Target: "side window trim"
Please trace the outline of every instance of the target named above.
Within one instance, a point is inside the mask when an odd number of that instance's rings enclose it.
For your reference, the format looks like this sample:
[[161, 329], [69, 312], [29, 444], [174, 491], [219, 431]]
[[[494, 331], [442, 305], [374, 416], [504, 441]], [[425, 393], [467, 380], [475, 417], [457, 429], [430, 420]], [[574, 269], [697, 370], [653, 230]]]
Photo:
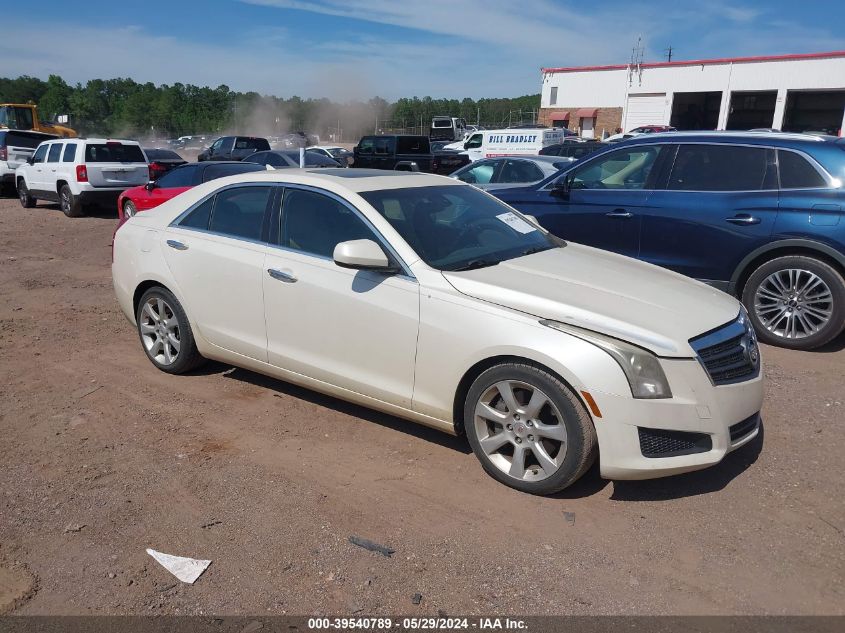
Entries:
[[[213, 191], [200, 199], [180, 214], [168, 224], [168, 228], [177, 228], [182, 230], [198, 232], [234, 240], [266, 246], [272, 246], [267, 239], [268, 235], [269, 219], [272, 213], [268, 213], [277, 197], [276, 189], [281, 188], [276, 183], [256, 182], [244, 182], [242, 183], [234, 183]], [[273, 189], [268, 200], [268, 204], [265, 208], [262, 226], [261, 239], [257, 240], [223, 233], [206, 228], [206, 229], [181, 225], [181, 222], [195, 210], [211, 198], [229, 190], [250, 186], [269, 187]], [[215, 201], [209, 216], [209, 226], [212, 220], [217, 201]]]
[[284, 208], [284, 200], [288, 191], [297, 190], [307, 191], [325, 196], [344, 206], [360, 219], [373, 234], [377, 241], [388, 254], [392, 258], [398, 263], [404, 272], [402, 276], [417, 281], [415, 277], [406, 263], [399, 255], [389, 242], [363, 213], [353, 205], [341, 197], [329, 191], [306, 185], [286, 183], [280, 186], [285, 189], [283, 196], [280, 200], [277, 225], [274, 230], [276, 234], [276, 242], [268, 244], [272, 248], [326, 261], [333, 261], [333, 258], [303, 251], [284, 246], [280, 244], [282, 236], [282, 227]]
[[[776, 147], [775, 150], [777, 167], [776, 172], [778, 180], [778, 189], [784, 191], [817, 191], [828, 190], [833, 188], [832, 176], [811, 156], [802, 151], [791, 148]], [[780, 178], [780, 152], [790, 152], [808, 161], [811, 166], [815, 169], [825, 182], [825, 186], [815, 187], [808, 187], [786, 188], [781, 185]]]

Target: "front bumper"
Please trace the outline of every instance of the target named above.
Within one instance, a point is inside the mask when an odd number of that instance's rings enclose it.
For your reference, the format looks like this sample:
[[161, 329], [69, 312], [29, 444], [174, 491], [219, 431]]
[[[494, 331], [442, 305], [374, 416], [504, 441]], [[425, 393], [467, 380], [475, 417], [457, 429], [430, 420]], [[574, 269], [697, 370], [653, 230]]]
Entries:
[[[643, 400], [590, 390], [603, 417], [594, 416], [594, 424], [599, 442], [601, 476], [610, 479], [649, 479], [699, 470], [719, 463], [726, 454], [753, 440], [759, 433], [759, 415], [763, 399], [762, 372], [751, 380], [714, 387], [699, 361], [691, 359], [660, 359], [674, 397], [662, 400]], [[705, 439], [690, 451], [669, 451], [665, 457], [644, 455], [640, 429], [655, 431], [651, 436], [661, 436], [660, 431], [681, 432], [664, 436]]]

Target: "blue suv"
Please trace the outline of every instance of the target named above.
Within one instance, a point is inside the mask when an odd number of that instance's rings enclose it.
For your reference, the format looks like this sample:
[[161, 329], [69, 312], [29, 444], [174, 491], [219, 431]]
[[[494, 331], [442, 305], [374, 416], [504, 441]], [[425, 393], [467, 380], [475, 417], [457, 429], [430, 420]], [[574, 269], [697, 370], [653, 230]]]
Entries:
[[781, 133], [696, 133], [650, 134], [612, 145], [579, 161], [570, 168], [532, 186], [489, 192], [536, 220], [559, 237], [634, 257], [689, 275], [742, 298], [761, 341], [794, 349], [812, 349], [833, 340], [845, 326], [845, 139]]

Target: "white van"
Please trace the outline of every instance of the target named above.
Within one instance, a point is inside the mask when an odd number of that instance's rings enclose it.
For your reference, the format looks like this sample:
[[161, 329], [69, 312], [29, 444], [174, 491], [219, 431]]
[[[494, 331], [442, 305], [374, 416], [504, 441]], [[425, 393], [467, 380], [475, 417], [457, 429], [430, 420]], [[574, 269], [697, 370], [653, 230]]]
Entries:
[[563, 142], [565, 134], [563, 130], [557, 129], [531, 128], [533, 129], [518, 129], [488, 130], [474, 133], [464, 142], [462, 148], [472, 161], [486, 158], [502, 156], [536, 155], [545, 147]]

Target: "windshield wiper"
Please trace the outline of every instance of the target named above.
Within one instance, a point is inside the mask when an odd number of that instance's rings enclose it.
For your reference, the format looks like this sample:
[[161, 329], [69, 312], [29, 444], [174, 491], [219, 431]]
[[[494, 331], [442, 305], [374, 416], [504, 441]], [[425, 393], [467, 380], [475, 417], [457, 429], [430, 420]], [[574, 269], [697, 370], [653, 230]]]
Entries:
[[487, 267], [496, 265], [501, 262], [498, 260], [480, 259], [476, 259], [468, 262], [462, 266], [452, 269], [453, 272], [458, 271], [465, 271]]
[[525, 256], [545, 251], [551, 249], [552, 247], [545, 245], [543, 246], [537, 246], [531, 247], [521, 252], [519, 256]]

